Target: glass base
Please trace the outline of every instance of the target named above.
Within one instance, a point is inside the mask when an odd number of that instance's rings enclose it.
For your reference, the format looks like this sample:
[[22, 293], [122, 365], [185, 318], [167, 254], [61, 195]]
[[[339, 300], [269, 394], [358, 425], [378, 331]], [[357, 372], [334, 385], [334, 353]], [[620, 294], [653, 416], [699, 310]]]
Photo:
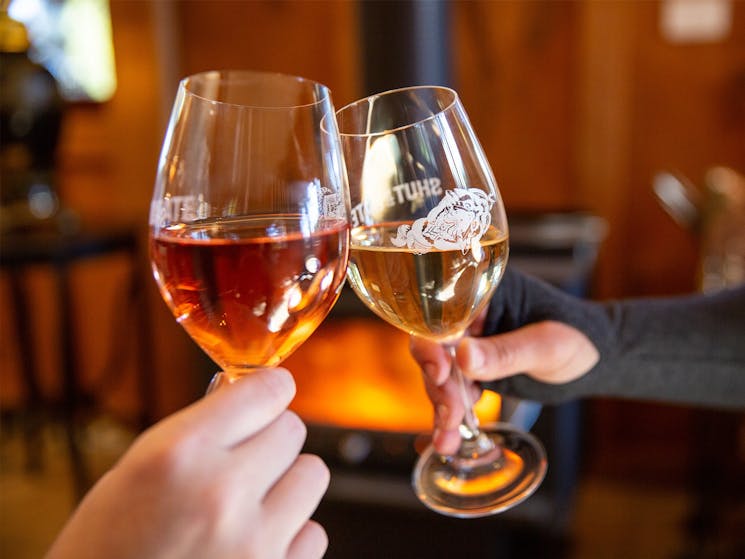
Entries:
[[518, 504], [534, 493], [545, 477], [547, 466], [545, 450], [539, 440], [531, 434], [520, 430], [507, 423], [495, 423], [481, 427], [481, 432], [495, 444], [495, 449], [477, 458], [453, 456], [446, 457], [439, 455], [431, 445], [421, 455], [414, 470], [412, 482], [418, 498], [429, 508], [444, 515], [463, 518], [481, 517], [500, 513]]

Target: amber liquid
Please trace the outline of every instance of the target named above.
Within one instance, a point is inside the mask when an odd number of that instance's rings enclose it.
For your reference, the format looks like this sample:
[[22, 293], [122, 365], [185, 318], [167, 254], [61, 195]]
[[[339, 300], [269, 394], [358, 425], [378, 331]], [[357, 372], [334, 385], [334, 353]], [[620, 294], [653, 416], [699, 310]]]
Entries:
[[349, 232], [347, 224], [340, 220], [332, 220], [308, 236], [301, 233], [301, 218], [294, 216], [268, 216], [263, 218], [223, 220], [186, 226], [181, 225], [160, 231], [151, 238], [151, 262], [161, 293], [178, 321], [195, 341], [224, 369], [239, 369], [276, 365], [303, 342], [325, 318], [340, 293], [346, 267]]
[[408, 333], [443, 342], [459, 338], [479, 312], [484, 308], [502, 276], [508, 255], [508, 237], [491, 225], [477, 246], [466, 251], [435, 251], [419, 254], [414, 251], [395, 247], [389, 242], [396, 234], [399, 223], [369, 227], [358, 227], [352, 230], [348, 274], [349, 281], [356, 293], [369, 308], [383, 319]]

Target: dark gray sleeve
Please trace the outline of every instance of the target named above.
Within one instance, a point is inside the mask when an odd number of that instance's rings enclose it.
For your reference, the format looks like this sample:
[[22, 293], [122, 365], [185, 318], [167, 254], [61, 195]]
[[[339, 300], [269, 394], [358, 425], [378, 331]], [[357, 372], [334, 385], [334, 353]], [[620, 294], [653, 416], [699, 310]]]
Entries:
[[586, 334], [600, 351], [600, 361], [592, 370], [578, 380], [560, 386], [538, 382], [523, 374], [491, 384], [491, 388], [503, 393], [547, 403], [556, 403], [587, 396], [610, 396], [692, 404], [722, 408], [745, 408], [745, 286], [711, 295], [696, 295], [685, 297], [627, 300], [604, 303], [586, 301], [566, 294], [538, 280], [509, 270], [492, 301], [484, 328], [486, 336], [543, 320], [556, 320], [570, 324]]

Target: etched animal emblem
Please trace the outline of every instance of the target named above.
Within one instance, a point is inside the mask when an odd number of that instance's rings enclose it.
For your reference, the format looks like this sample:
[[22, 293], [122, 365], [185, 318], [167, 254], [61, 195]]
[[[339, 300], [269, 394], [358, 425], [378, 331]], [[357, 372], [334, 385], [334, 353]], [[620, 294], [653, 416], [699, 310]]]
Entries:
[[457, 188], [445, 192], [443, 199], [423, 218], [418, 219], [411, 225], [406, 224], [399, 226], [396, 236], [390, 240], [397, 247], [407, 247], [421, 254], [433, 250], [461, 250], [465, 253], [469, 250], [474, 239], [480, 239], [486, 232], [491, 222], [491, 209], [495, 201], [494, 196], [476, 188]]

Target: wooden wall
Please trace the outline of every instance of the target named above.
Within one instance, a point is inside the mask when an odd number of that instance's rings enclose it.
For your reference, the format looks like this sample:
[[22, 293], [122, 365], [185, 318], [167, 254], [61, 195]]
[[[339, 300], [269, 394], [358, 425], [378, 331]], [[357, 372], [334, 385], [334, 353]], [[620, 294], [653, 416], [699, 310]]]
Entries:
[[691, 235], [677, 227], [660, 208], [652, 193], [652, 177], [660, 170], [678, 170], [700, 184], [707, 168], [721, 163], [745, 171], [745, 85], [745, 5], [734, 3], [731, 33], [719, 42], [674, 44], [664, 38], [660, 30], [661, 2], [467, 2], [455, 4], [457, 86], [466, 102], [498, 176], [508, 208], [546, 209], [585, 208], [605, 217], [611, 227], [599, 269], [598, 296], [648, 295], [688, 291], [695, 287], [696, 246]]

